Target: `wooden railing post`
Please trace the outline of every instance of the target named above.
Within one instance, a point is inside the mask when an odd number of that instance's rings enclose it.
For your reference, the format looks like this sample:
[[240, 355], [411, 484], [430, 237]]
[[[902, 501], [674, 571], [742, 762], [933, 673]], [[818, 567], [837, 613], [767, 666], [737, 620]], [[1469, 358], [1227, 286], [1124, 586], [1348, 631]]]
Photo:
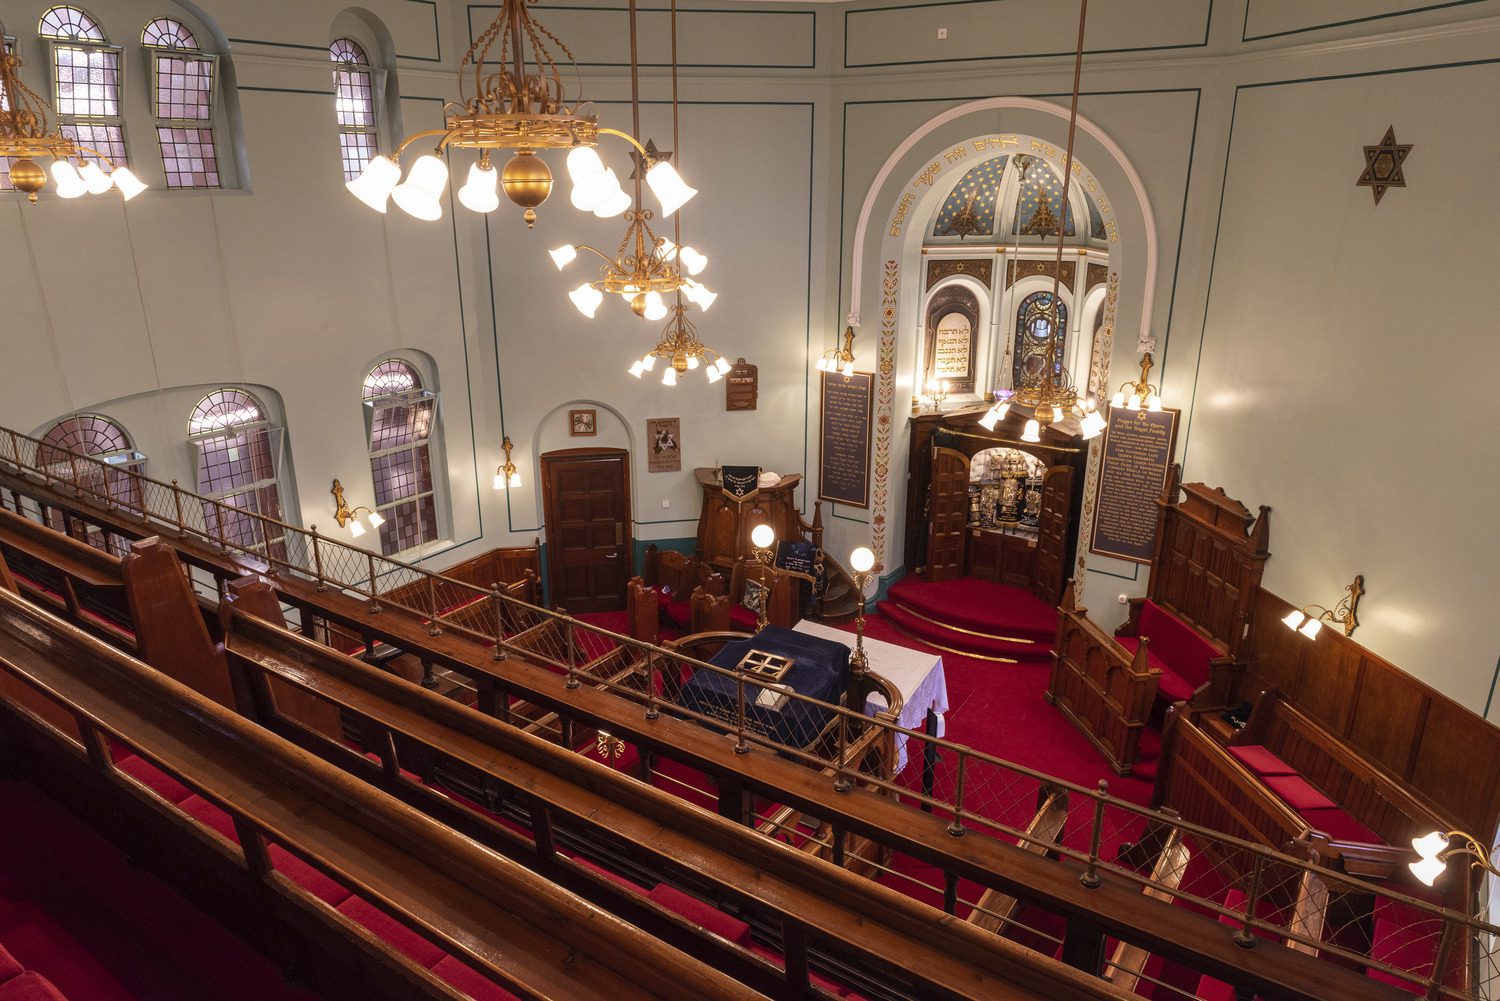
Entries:
[[1090, 853], [1086, 871], [1079, 878], [1080, 884], [1089, 889], [1097, 889], [1102, 882], [1098, 873], [1103, 821], [1108, 794], [1108, 782], [1101, 779], [1098, 784], [1098, 790], [1095, 800], [1095, 809], [1091, 835]]
[[1243, 948], [1254, 948], [1257, 939], [1252, 932], [1251, 925], [1254, 920], [1262, 889], [1263, 877], [1266, 860], [1264, 854], [1257, 852], [1251, 874], [1250, 890], [1247, 898], [1241, 927], [1234, 937], [1236, 944]]
[[369, 584], [370, 602], [368, 609], [371, 614], [380, 614], [382, 610], [378, 595], [378, 579], [374, 553], [367, 553], [368, 579]]
[[435, 637], [441, 635], [443, 630], [438, 620], [440, 612], [437, 585], [438, 578], [434, 575], [429, 577], [429, 602], [431, 612], [429, 622], [428, 636]]
[[316, 525], [311, 525], [311, 546], [313, 559], [315, 583], [315, 588], [319, 593], [326, 590], [320, 545], [320, 539]]
[[180, 537], [186, 534], [182, 492], [178, 480], [174, 479], [171, 482], [174, 504], [176, 526]]

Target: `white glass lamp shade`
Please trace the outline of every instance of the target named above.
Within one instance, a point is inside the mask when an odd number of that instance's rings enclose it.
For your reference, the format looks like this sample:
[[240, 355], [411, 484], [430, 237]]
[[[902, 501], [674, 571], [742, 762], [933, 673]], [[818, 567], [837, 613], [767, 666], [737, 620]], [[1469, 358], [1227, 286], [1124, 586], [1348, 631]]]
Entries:
[[651, 291], [646, 293], [644, 319], [651, 321], [659, 321], [667, 316], [668, 310], [659, 292]]
[[712, 292], [705, 286], [696, 282], [686, 281], [683, 286], [683, 295], [706, 312], [717, 298], [717, 293]]
[[1022, 435], [1020, 440], [1030, 443], [1040, 443], [1040, 424], [1034, 417], [1027, 421]]
[[684, 182], [670, 162], [660, 160], [647, 172], [646, 179], [651, 189], [661, 203], [663, 218], [670, 216], [699, 192]]
[[775, 534], [770, 525], [764, 523], [756, 526], [752, 531], [751, 536], [752, 545], [758, 549], [768, 549], [775, 540]]
[[60, 159], [54, 161], [51, 166], [51, 175], [57, 186], [57, 194], [60, 198], [69, 199], [76, 198], [88, 193], [88, 186], [70, 161]]
[[1322, 623], [1320, 619], [1309, 616], [1307, 620], [1298, 631], [1307, 638], [1311, 639], [1315, 639], [1322, 627]]
[[722, 379], [722, 375], [716, 366], [711, 364], [706, 367], [706, 376], [710, 384], [716, 383]]
[[824, 357], [820, 357], [816, 364], [816, 368], [820, 371], [826, 371], [830, 360]]
[[[399, 164], [389, 156], [377, 156], [369, 161], [359, 176], [346, 183], [346, 188], [361, 201], [378, 212], [385, 213], [390, 194], [399, 181], [401, 172]], [[114, 172], [115, 183], [119, 184], [120, 169]]]
[[648, 354], [642, 358], [642, 363], [644, 371], [652, 371], [654, 368], [656, 360], [656, 354]]
[[638, 359], [632, 363], [628, 371], [630, 375], [638, 379], [642, 378], [643, 373], [645, 369], [642, 361]]
[[1423, 859], [1434, 859], [1441, 852], [1448, 848], [1449, 842], [1448, 836], [1439, 831], [1433, 831], [1423, 837], [1411, 840], [1413, 847]]
[[1086, 441], [1100, 435], [1107, 425], [1105, 418], [1097, 411], [1091, 411], [1086, 414], [1081, 423], [1082, 427], [1082, 436]]
[[357, 518], [349, 520], [348, 525], [350, 532], [353, 537], [357, 538], [365, 534], [365, 528]]
[[105, 174], [97, 163], [91, 161], [84, 164], [79, 173], [90, 194], [101, 194], [108, 191], [114, 185], [109, 176]]
[[493, 479], [493, 489], [498, 490], [503, 490], [506, 486], [506, 478], [503, 470], [498, 469]]
[[998, 407], [992, 407], [977, 423], [987, 431], [993, 431], [1000, 420]]
[[1151, 394], [1147, 400], [1147, 409], [1151, 412], [1161, 412], [1163, 408], [1162, 400], [1159, 395]]
[[677, 383], [677, 377], [675, 368], [669, 365], [664, 370], [661, 381], [664, 386], [675, 386]]
[[852, 552], [850, 558], [851, 569], [859, 573], [867, 573], [874, 567], [874, 554], [868, 547], [859, 547]]
[[841, 374], [847, 377], [854, 375], [854, 366], [852, 361], [846, 361], [842, 367]]
[[612, 169], [607, 169], [600, 179], [589, 182], [597, 185], [598, 195], [592, 203], [591, 210], [598, 218], [614, 218], [630, 208], [633, 203], [631, 197], [624, 191]]
[[1281, 620], [1289, 629], [1296, 630], [1301, 626], [1305, 617], [1303, 613], [1299, 610], [1294, 610], [1290, 612]]
[[603, 162], [594, 148], [586, 146], [578, 146], [570, 150], [566, 160], [566, 164], [569, 175], [575, 185], [597, 174], [602, 174], [605, 169]]
[[663, 237], [659, 239], [656, 253], [659, 259], [665, 262], [669, 262], [677, 256], [679, 250], [670, 238]]
[[603, 293], [596, 289], [588, 283], [583, 283], [569, 293], [569, 297], [579, 311], [586, 317], [592, 319], [603, 300]]
[[997, 420], [1003, 420], [1008, 413], [1010, 406], [1010, 401], [1007, 400], [1000, 403], [997, 408]]
[[680, 251], [680, 258], [689, 275], [696, 276], [702, 272], [708, 265], [708, 257], [689, 246], [683, 246]]
[[1132, 394], [1126, 402], [1126, 409], [1129, 411], [1139, 411], [1141, 408], [1141, 401], [1138, 395]]
[[463, 205], [473, 211], [481, 213], [493, 212], [499, 205], [498, 189], [499, 173], [490, 165], [477, 162], [471, 166], [466, 183], [458, 192], [458, 198]]
[[687, 360], [688, 370], [696, 370], [700, 364], [700, 359], [696, 356], [690, 356]]
[[509, 487], [513, 489], [521, 487], [523, 484], [519, 471], [509, 473], [508, 482]]
[[146, 189], [147, 185], [140, 181], [128, 167], [121, 166], [115, 168], [109, 176], [113, 184], [121, 193], [125, 201], [129, 201]]
[[1061, 408], [1057, 406], [1053, 406], [1051, 409], [1051, 421], [1055, 423], [1060, 422], [1063, 418], [1063, 412]]
[[561, 271], [577, 257], [577, 250], [573, 245], [569, 244], [558, 248], [550, 250], [549, 253], [556, 267]]
[[719, 371], [721, 375], [727, 375], [731, 368], [731, 366], [724, 357], [719, 357], [714, 364], [714, 367]]
[[370, 511], [368, 515], [368, 520], [371, 526], [377, 528], [383, 524], [387, 520], [376, 511]]
[[1432, 886], [1436, 879], [1446, 870], [1446, 863], [1435, 858], [1425, 858], [1415, 863], [1411, 863], [1409, 867], [1413, 874], [1423, 883], [1428, 886]]
[[424, 221], [436, 221], [443, 215], [440, 198], [448, 178], [448, 168], [442, 159], [431, 153], [417, 159], [408, 174], [406, 181], [392, 189], [391, 196], [398, 206], [414, 217]]
[[1123, 391], [1117, 391], [1112, 397], [1110, 401], [1110, 406], [1113, 408], [1121, 407], [1125, 405], [1125, 397]]

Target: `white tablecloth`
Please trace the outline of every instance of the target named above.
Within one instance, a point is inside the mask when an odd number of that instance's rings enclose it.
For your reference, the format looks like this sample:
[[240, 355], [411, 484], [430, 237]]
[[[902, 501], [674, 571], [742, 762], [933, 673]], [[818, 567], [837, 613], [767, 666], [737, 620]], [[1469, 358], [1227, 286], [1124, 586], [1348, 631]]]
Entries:
[[[866, 637], [863, 642], [870, 670], [890, 680], [902, 695], [905, 702], [897, 721], [906, 729], [921, 731], [925, 728], [929, 710], [937, 718], [936, 736], [943, 733], [943, 714], [949, 709], [948, 694], [941, 655], [930, 654]], [[796, 631], [853, 647], [854, 635], [847, 631], [804, 619], [794, 627]], [[896, 734], [897, 772], [907, 766], [906, 734]], [[866, 713], [872, 713], [886, 707], [878, 696], [867, 704]]]

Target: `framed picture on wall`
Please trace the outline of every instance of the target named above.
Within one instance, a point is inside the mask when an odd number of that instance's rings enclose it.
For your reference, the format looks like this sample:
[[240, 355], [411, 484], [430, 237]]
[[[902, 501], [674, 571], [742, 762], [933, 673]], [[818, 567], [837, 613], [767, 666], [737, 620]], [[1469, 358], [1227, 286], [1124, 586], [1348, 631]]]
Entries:
[[597, 413], [595, 409], [573, 409], [569, 411], [569, 423], [571, 436], [593, 436], [597, 434]]
[[652, 418], [647, 420], [648, 472], [658, 472], [681, 471], [680, 418], [673, 418]]

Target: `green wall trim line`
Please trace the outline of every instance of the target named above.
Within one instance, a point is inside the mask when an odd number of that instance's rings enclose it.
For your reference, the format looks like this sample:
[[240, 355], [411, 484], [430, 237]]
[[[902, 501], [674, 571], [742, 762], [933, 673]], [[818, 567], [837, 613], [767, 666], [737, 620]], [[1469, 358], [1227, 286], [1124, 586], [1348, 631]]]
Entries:
[[1300, 28], [1251, 36], [1247, 34], [1253, 0], [1247, 0], [1241, 42], [1250, 42], [1370, 22], [1437, 10], [1474, 4], [1486, 0], [1453, 0], [1405, 10], [1328, 22]]

